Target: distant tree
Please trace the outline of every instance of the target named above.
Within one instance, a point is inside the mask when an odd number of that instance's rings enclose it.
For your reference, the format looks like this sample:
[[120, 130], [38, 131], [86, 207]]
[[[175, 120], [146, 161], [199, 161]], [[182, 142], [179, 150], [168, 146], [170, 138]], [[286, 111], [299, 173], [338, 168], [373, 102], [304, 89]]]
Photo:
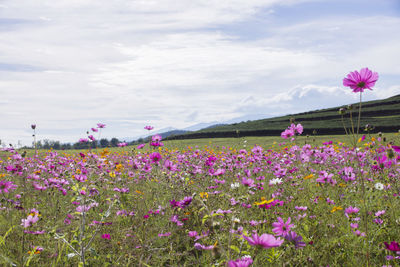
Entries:
[[52, 141], [52, 148], [56, 150], [59, 150], [61, 147], [61, 145], [59, 141]]
[[109, 146], [109, 142], [108, 139], [104, 138], [100, 140], [100, 146], [104, 148]]
[[118, 139], [114, 137], [114, 139], [113, 137], [110, 141], [110, 145], [113, 147], [116, 147], [118, 145], [119, 141]]

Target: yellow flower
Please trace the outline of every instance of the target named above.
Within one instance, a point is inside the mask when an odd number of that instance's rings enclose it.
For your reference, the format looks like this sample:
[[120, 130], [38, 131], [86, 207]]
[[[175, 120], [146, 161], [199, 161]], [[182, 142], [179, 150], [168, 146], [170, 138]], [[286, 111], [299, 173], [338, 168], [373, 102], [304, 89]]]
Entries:
[[208, 198], [208, 196], [209, 196], [207, 192], [201, 192], [200, 195], [200, 197], [204, 199], [204, 198]]
[[116, 176], [114, 172], [110, 172], [109, 175], [111, 178], [115, 178]]
[[260, 206], [261, 205], [268, 204], [274, 201], [274, 199], [267, 200], [263, 197], [261, 197], [261, 202], [254, 202], [254, 205]]
[[121, 172], [124, 168], [124, 166], [122, 164], [118, 164], [118, 166], [117, 164], [115, 168], [117, 172]]
[[331, 213], [333, 213], [339, 210], [343, 210], [344, 209], [340, 206], [334, 206], [332, 210], [331, 209]]
[[314, 174], [312, 174], [305, 176], [304, 179], [310, 179], [314, 177]]

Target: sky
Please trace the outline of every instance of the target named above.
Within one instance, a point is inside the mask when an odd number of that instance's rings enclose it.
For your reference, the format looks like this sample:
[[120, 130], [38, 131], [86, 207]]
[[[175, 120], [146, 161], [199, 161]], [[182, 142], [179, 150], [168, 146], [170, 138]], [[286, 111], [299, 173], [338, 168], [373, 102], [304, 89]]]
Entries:
[[358, 101], [358, 96], [342, 85], [342, 80], [349, 72], [366, 67], [379, 73], [379, 79], [374, 89], [363, 94], [365, 100], [383, 99], [400, 93], [400, 0], [84, 0], [0, 0], [0, 139], [4, 143], [31, 145], [32, 141], [31, 123], [37, 125], [37, 138], [70, 142], [75, 142], [86, 135], [86, 131], [100, 122], [107, 124], [100, 137], [125, 139], [145, 134], [144, 126], [151, 125], [157, 130], [171, 127], [181, 129], [200, 123], [235, 121], [276, 116], [349, 104]]

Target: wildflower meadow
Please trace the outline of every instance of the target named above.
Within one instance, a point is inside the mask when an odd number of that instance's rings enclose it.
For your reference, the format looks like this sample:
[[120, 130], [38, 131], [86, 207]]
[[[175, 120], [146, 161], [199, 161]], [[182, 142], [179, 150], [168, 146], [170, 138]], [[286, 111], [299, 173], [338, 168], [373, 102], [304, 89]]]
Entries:
[[[386, 140], [378, 135], [363, 135], [358, 122], [363, 113], [360, 105], [351, 128], [346, 130], [348, 142], [325, 142], [321, 144], [300, 143], [296, 138], [304, 132], [301, 122], [288, 123], [288, 129], [282, 129], [282, 141], [277, 147], [237, 147], [189, 146], [184, 149], [167, 149], [160, 135], [154, 135], [149, 143], [132, 148], [123, 143], [117, 152], [108, 149], [84, 150], [77, 153], [51, 150], [27, 153], [7, 147], [0, 155], [0, 262], [2, 266], [400, 266], [400, 154], [399, 139]], [[379, 75], [365, 68], [351, 73], [344, 79], [343, 84], [361, 96], [365, 89], [372, 89]], [[107, 125], [99, 124], [92, 132], [98, 132]], [[92, 142], [96, 138], [90, 135], [81, 142]], [[153, 126], [146, 126], [146, 130], [151, 131]]]

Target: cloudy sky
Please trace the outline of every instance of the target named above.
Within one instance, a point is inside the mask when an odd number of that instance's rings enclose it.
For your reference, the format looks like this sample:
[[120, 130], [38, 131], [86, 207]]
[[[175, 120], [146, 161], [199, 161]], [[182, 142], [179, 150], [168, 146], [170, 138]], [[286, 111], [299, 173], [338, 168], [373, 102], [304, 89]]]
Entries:
[[81, 0], [0, 0], [0, 139], [4, 142], [30, 144], [32, 140], [30, 125], [36, 122], [38, 138], [74, 142], [86, 135], [86, 130], [100, 122], [107, 124], [101, 136], [124, 138], [144, 134], [143, 126], [151, 124], [158, 129], [167, 127], [184, 128], [198, 123], [268, 117], [346, 104], [356, 101], [358, 97], [342, 86], [342, 79], [348, 72], [366, 67], [378, 72], [380, 77], [373, 92], [364, 93], [365, 99], [380, 99], [400, 94], [400, 0]]

